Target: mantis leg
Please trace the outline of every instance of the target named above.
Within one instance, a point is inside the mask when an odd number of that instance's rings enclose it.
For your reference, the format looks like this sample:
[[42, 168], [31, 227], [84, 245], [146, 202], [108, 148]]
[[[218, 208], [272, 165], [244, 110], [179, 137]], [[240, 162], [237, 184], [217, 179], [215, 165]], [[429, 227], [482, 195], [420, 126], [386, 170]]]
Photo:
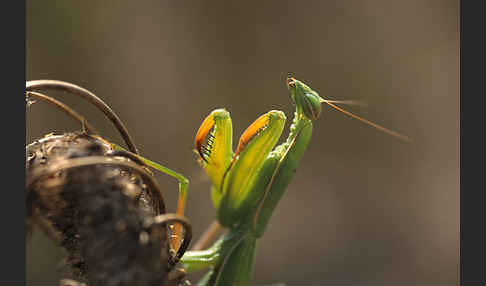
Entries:
[[250, 285], [251, 278], [253, 273], [255, 255], [256, 251], [256, 238], [250, 235], [245, 235], [239, 242], [234, 245], [230, 251], [226, 254], [224, 259], [217, 268], [217, 276], [215, 277], [214, 286], [220, 286], [226, 285], [243, 286]]
[[256, 238], [250, 235], [248, 231], [244, 231], [235, 229], [224, 235], [209, 249], [202, 251], [187, 251], [181, 260], [188, 274], [189, 273], [211, 267], [211, 270], [201, 279], [197, 285], [226, 285], [243, 286], [248, 284], [252, 275], [253, 269], [256, 246]]
[[[158, 163], [154, 162], [139, 155], [133, 153], [114, 143], [110, 143], [113, 149], [114, 150], [118, 150], [128, 152], [134, 156], [139, 159], [147, 165], [153, 168], [178, 180], [179, 184], [179, 193], [177, 206], [176, 213], [177, 215], [184, 216], [186, 201], [187, 200], [188, 186], [189, 182], [187, 178], [180, 174]], [[173, 236], [171, 240], [171, 244], [174, 250], [178, 251], [177, 250], [181, 244], [182, 230], [182, 225], [177, 222], [174, 226], [174, 232]]]
[[199, 251], [189, 251], [185, 252], [182, 261], [184, 267], [188, 273], [199, 271], [209, 267], [214, 267], [217, 263], [220, 257], [219, 253], [219, 249], [215, 248], [210, 248], [210, 249]]
[[[219, 275], [221, 268], [225, 266], [228, 262], [228, 258], [242, 243], [242, 242], [247, 240], [249, 235], [247, 229], [235, 229], [223, 235], [209, 248], [205, 250], [200, 250], [186, 251], [184, 255], [181, 259], [182, 263], [188, 274], [189, 273], [202, 270], [209, 267], [217, 271], [212, 271], [214, 275], [211, 280], [217, 279], [215, 275]], [[238, 256], [231, 255], [234, 257], [230, 261], [237, 259]]]
[[312, 134], [312, 124], [310, 120], [302, 118], [297, 113], [294, 122], [294, 128], [289, 137], [288, 141], [280, 146], [276, 150], [272, 155], [279, 159], [278, 163], [265, 190], [263, 197], [259, 203], [252, 218], [253, 222], [253, 234], [257, 237], [261, 237], [263, 234], [275, 208], [285, 192], [287, 187], [295, 173], [298, 164], [306, 149]]

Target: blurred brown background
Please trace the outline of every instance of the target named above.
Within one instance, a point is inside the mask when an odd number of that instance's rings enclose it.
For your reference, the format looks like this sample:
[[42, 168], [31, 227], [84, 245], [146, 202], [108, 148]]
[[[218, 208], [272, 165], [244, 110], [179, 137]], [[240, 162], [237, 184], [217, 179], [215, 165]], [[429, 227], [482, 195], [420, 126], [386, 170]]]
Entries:
[[[72, 82], [93, 91], [113, 108], [125, 122], [142, 154], [185, 174], [191, 180], [187, 214], [198, 237], [213, 219], [215, 212], [210, 201], [209, 184], [192, 151], [194, 135], [205, 116], [215, 108], [226, 107], [232, 114], [235, 142], [243, 130], [259, 115], [271, 109], [284, 110], [290, 123], [293, 110], [284, 81], [289, 72], [328, 99], [363, 99], [368, 106], [347, 108], [368, 119], [413, 137], [416, 142], [412, 145], [401, 142], [325, 106], [322, 117], [315, 124], [313, 138], [294, 179], [275, 212], [266, 234], [259, 242], [254, 277], [254, 285], [267, 285], [282, 282], [290, 285], [459, 285], [459, 1], [368, 1], [342, 0], [333, 1], [27, 1], [27, 79], [57, 79]], [[27, 285], [57, 285], [60, 251], [38, 231], [27, 246]], [[77, 130], [78, 125], [53, 107], [39, 102], [27, 111], [27, 143], [50, 132]], [[105, 137], [121, 144], [120, 137], [102, 114], [82, 101], [50, 92], [71, 105], [91, 120]], [[177, 183], [169, 177], [157, 175], [171, 211], [175, 210]]]

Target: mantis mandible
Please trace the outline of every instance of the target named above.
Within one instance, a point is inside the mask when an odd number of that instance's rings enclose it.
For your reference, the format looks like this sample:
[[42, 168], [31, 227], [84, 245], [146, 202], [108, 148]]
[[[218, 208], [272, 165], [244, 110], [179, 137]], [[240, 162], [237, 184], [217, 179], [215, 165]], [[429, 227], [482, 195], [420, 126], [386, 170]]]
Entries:
[[323, 99], [307, 85], [291, 76], [285, 81], [292, 100], [296, 108], [289, 135], [286, 141], [280, 145], [275, 146], [283, 130], [286, 118], [283, 112], [273, 110], [261, 116], [247, 128], [240, 138], [235, 152], [232, 148], [232, 123], [229, 113], [224, 109], [217, 109], [210, 113], [203, 122], [195, 137], [195, 149], [199, 156], [199, 163], [206, 172], [212, 183], [211, 192], [212, 201], [217, 211], [217, 219], [220, 225], [228, 229], [212, 246], [204, 250], [187, 251], [181, 259], [188, 273], [209, 268], [209, 272], [202, 278], [198, 285], [235, 285], [240, 286], [249, 285], [252, 276], [257, 240], [263, 235], [274, 210], [290, 182], [311, 138], [314, 121], [321, 116], [321, 103], [325, 103], [342, 112], [399, 139], [410, 142], [410, 138], [385, 128], [355, 115], [335, 105], [342, 102]]

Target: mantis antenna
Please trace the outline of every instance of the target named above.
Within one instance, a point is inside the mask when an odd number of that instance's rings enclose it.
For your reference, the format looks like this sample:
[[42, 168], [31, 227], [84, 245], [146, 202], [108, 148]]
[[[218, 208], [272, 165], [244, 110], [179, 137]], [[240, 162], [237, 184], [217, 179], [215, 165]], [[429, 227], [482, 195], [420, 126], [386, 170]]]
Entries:
[[349, 105], [353, 105], [364, 106], [368, 105], [364, 102], [359, 100], [334, 100], [322, 99], [321, 102], [332, 103], [342, 104]]
[[365, 119], [358, 116], [350, 112], [345, 110], [340, 107], [333, 104], [334, 103], [332, 102], [339, 103], [336, 101], [321, 99], [321, 102], [323, 102], [334, 108], [339, 111], [349, 116], [362, 122], [379, 130], [400, 140], [410, 143], [414, 142], [413, 141], [410, 137], [407, 136], [391, 130], [377, 124]]

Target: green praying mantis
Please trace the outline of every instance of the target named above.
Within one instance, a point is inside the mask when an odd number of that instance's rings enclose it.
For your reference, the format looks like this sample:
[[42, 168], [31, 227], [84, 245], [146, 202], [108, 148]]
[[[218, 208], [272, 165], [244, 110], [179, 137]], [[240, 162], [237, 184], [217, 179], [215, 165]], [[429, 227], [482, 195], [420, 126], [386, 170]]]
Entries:
[[[198, 285], [233, 285], [242, 286], [250, 284], [253, 270], [257, 240], [263, 235], [275, 208], [284, 194], [309, 143], [313, 129], [313, 122], [319, 118], [322, 110], [321, 104], [325, 103], [350, 116], [409, 143], [411, 139], [353, 114], [334, 104], [342, 102], [323, 99], [317, 93], [304, 83], [290, 76], [285, 83], [290, 93], [290, 97], [296, 108], [288, 137], [285, 142], [275, 147], [283, 131], [286, 119], [285, 113], [273, 110], [262, 115], [246, 129], [240, 138], [236, 150], [233, 152], [232, 131], [232, 122], [229, 112], [224, 109], [216, 109], [207, 116], [200, 127], [195, 138], [195, 150], [199, 157], [199, 162], [211, 181], [211, 198], [217, 214], [217, 222], [228, 230], [213, 245], [206, 249], [187, 251], [180, 260], [188, 273], [209, 269], [206, 275], [199, 281]], [[179, 182], [179, 198], [177, 214], [183, 215], [187, 196], [188, 180], [183, 176], [159, 164], [141, 157], [148, 165], [176, 178]], [[174, 229], [174, 238], [171, 243], [174, 249], [178, 248], [181, 229], [176, 225]]]

